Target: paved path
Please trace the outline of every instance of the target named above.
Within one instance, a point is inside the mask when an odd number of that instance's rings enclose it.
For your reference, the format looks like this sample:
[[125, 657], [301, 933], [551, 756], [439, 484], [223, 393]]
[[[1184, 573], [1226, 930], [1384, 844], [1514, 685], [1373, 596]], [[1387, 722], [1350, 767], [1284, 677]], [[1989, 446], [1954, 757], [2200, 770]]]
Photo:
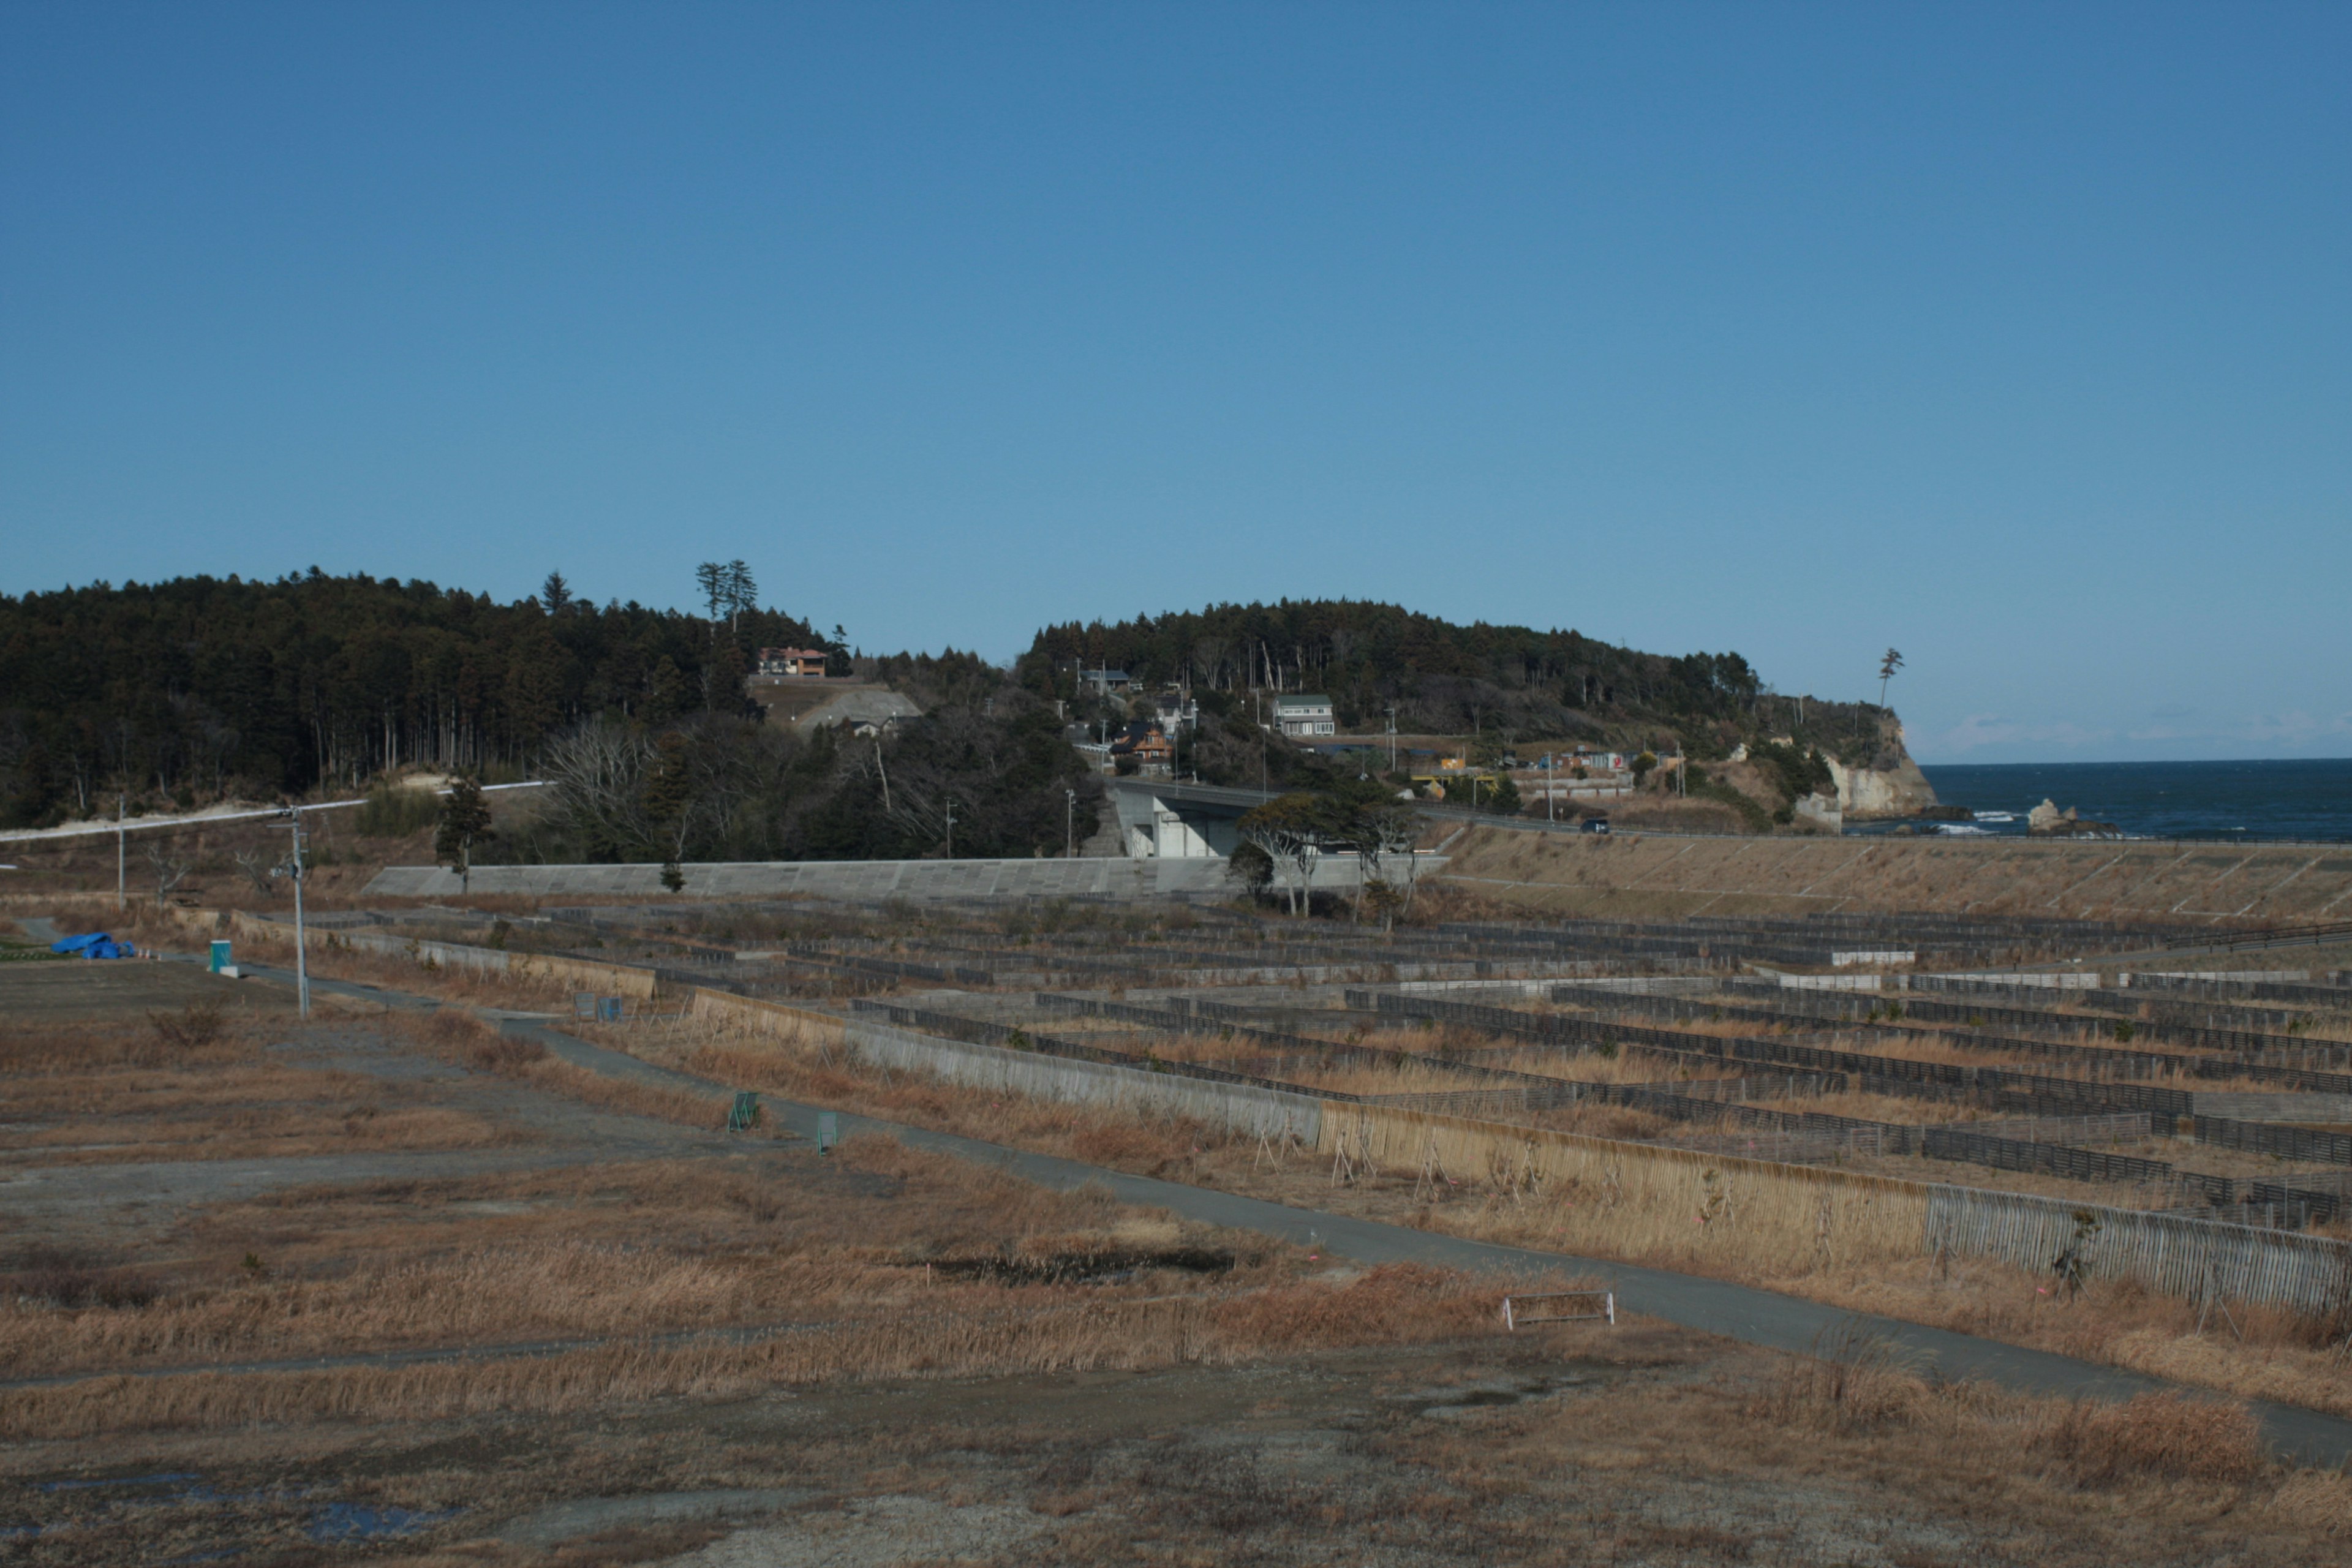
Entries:
[[[948, 1133], [838, 1112], [840, 1130], [891, 1135], [911, 1145], [992, 1165], [1056, 1190], [1098, 1184], [1124, 1202], [1167, 1209], [1185, 1217], [1318, 1247], [1367, 1264], [1408, 1261], [1523, 1277], [1565, 1272], [1590, 1277], [1616, 1290], [1625, 1310], [1772, 1350], [1808, 1353], [1836, 1331], [1854, 1329], [1881, 1337], [1922, 1374], [1948, 1381], [1974, 1378], [2033, 1394], [2118, 1400], [2150, 1392], [2200, 1392], [2129, 1371], [1883, 1317], [1856, 1313], [1786, 1294], [1662, 1269], [1486, 1243], [1142, 1176]], [[2300, 1462], [2335, 1468], [2352, 1460], [2352, 1421], [2305, 1408], [2257, 1401], [2250, 1405], [2276, 1449]], [[575, 1040], [538, 1022], [510, 1019], [503, 1027], [541, 1039], [575, 1064], [640, 1081], [681, 1082], [718, 1092], [725, 1087]], [[764, 1110], [786, 1130], [814, 1141], [819, 1108], [762, 1098]], [[379, 992], [389, 1004], [434, 1005], [428, 999]]]

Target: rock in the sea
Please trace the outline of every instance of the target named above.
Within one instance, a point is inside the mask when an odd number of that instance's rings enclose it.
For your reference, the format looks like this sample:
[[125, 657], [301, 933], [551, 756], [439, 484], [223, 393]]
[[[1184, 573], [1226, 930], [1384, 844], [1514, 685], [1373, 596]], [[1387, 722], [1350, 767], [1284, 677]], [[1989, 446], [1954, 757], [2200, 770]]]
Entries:
[[2034, 836], [2063, 837], [2122, 837], [2120, 828], [2112, 823], [2080, 818], [2075, 808], [2070, 807], [2061, 812], [2051, 799], [2046, 799], [2028, 814], [2028, 832]]

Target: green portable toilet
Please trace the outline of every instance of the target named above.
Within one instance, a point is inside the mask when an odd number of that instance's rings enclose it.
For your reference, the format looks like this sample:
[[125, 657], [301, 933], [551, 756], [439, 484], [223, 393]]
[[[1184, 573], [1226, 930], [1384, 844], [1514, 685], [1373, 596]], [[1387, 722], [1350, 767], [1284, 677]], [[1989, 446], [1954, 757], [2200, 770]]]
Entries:
[[218, 974], [232, 964], [231, 941], [225, 939], [214, 939], [209, 942], [209, 972]]

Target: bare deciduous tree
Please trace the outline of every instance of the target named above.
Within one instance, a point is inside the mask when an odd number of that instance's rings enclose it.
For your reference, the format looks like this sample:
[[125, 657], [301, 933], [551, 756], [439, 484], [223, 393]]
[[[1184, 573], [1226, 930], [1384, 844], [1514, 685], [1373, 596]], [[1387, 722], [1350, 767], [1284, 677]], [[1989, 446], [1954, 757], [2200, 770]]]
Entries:
[[257, 893], [265, 898], [275, 898], [275, 885], [271, 878], [271, 858], [267, 852], [257, 850], [239, 850], [233, 853], [235, 861], [252, 884]]
[[188, 862], [169, 858], [160, 843], [151, 841], [145, 850], [156, 879], [156, 902], [159, 909], [164, 906], [170, 893], [184, 881], [191, 868]]

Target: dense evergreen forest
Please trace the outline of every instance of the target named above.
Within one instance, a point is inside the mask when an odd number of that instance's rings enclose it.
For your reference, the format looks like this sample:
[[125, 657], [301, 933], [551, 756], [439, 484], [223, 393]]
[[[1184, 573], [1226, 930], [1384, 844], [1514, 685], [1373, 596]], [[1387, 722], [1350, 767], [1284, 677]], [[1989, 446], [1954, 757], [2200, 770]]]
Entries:
[[[862, 656], [802, 617], [762, 606], [740, 562], [700, 570], [701, 615], [577, 598], [557, 574], [537, 597], [510, 602], [425, 583], [308, 573], [270, 581], [199, 578], [0, 597], [0, 826], [41, 826], [106, 812], [119, 790], [140, 810], [348, 790], [404, 765], [551, 780], [545, 814], [484, 851], [484, 859], [688, 859], [924, 856], [954, 847], [968, 855], [1052, 853], [1093, 829], [1101, 787], [1065, 735], [1066, 720], [1108, 724], [1148, 710], [1142, 692], [1172, 682], [1193, 689], [1203, 721], [1180, 742], [1179, 770], [1214, 782], [1313, 788], [1354, 776], [1353, 764], [1282, 742], [1258, 726], [1255, 691], [1321, 691], [1334, 698], [1342, 731], [1378, 731], [1392, 704], [1400, 732], [1475, 736], [1485, 753], [1558, 738], [1663, 750], [1677, 743], [1703, 761], [1776, 732], [1858, 763], [1885, 746], [1892, 715], [1870, 704], [1827, 704], [1771, 694], [1738, 654], [1648, 655], [1566, 632], [1446, 622], [1378, 603], [1312, 602], [1233, 605], [1126, 623], [1048, 626], [1010, 673], [970, 654]], [[834, 672], [881, 681], [912, 697], [927, 717], [883, 740], [766, 724], [743, 687], [759, 647], [824, 647]], [[1083, 695], [1077, 671], [1107, 663], [1143, 683], [1133, 706]]]
[[1081, 668], [1120, 668], [1150, 687], [1173, 682], [1216, 693], [1264, 689], [1329, 695], [1342, 732], [1378, 732], [1393, 704], [1400, 732], [1488, 735], [1502, 744], [1553, 739], [1647, 747], [1675, 739], [1703, 761], [1768, 733], [1797, 734], [1805, 743], [1863, 763], [1879, 749], [1885, 710], [1866, 703], [1829, 703], [1773, 694], [1739, 654], [1652, 655], [1567, 632], [1476, 623], [1464, 626], [1379, 602], [1287, 601], [1230, 605], [1111, 624], [1066, 624], [1041, 631], [1017, 669], [1022, 682], [1043, 696], [1076, 697]]
[[703, 711], [740, 712], [742, 678], [761, 645], [840, 647], [798, 616], [721, 599], [709, 616], [574, 598], [557, 575], [540, 597], [509, 603], [420, 581], [329, 576], [316, 570], [271, 581], [202, 577], [0, 597], [0, 816], [13, 826], [89, 814], [123, 788], [138, 801], [187, 804], [231, 794], [268, 800], [329, 784], [348, 786], [404, 763], [520, 774], [551, 737], [597, 715], [654, 727]]
[[[948, 849], [975, 856], [1058, 851], [1069, 832], [1091, 833], [1100, 785], [1065, 739], [1053, 707], [1006, 683], [1005, 672], [968, 653], [861, 658], [804, 619], [759, 605], [750, 573], [740, 562], [698, 573], [705, 616], [581, 599], [554, 574], [537, 598], [509, 602], [425, 583], [311, 573], [268, 581], [197, 578], [0, 598], [0, 826], [41, 826], [108, 809], [119, 790], [140, 810], [348, 789], [404, 765], [551, 779], [542, 806], [479, 847], [477, 861], [922, 857]], [[831, 672], [882, 680], [911, 696], [928, 715], [888, 742], [767, 725], [743, 681], [763, 645], [825, 648]]]

